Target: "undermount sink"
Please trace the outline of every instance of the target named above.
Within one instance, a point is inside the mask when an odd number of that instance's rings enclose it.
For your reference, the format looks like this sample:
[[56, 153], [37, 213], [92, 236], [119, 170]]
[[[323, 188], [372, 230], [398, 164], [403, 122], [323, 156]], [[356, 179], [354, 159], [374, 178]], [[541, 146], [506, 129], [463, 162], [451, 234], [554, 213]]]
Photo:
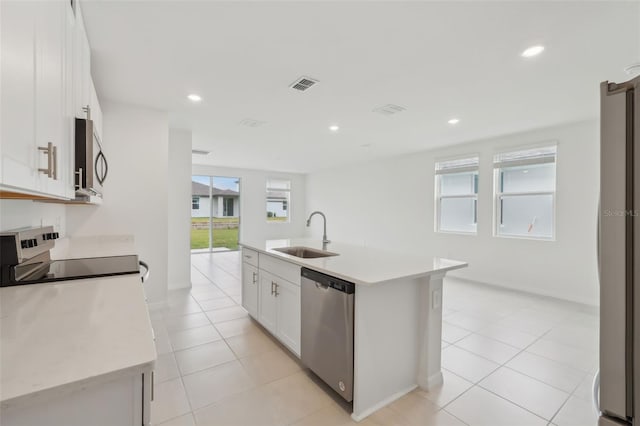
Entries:
[[300, 246], [293, 246], [295, 247], [290, 247], [274, 248], [273, 250], [297, 257], [302, 258], [316, 258], [325, 257], [336, 256], [339, 254], [326, 251]]

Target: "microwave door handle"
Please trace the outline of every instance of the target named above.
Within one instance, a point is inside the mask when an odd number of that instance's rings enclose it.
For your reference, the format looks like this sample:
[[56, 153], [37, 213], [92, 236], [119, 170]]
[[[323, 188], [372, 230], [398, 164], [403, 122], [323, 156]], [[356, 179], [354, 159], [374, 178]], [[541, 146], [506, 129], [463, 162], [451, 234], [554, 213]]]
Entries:
[[[98, 181], [102, 186], [106, 179], [108, 172], [108, 163], [101, 149], [96, 157], [94, 165], [95, 173]], [[99, 168], [99, 163], [103, 167]]]

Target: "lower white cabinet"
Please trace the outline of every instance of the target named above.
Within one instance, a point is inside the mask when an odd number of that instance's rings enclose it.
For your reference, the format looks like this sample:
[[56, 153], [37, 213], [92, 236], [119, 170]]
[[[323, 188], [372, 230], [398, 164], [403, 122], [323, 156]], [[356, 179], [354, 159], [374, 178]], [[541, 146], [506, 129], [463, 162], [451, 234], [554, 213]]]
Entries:
[[150, 414], [152, 394], [151, 389], [153, 385], [151, 377], [153, 373], [149, 370], [139, 375], [121, 377], [98, 384], [89, 384], [70, 393], [66, 393], [61, 390], [58, 395], [52, 393], [46, 397], [21, 406], [3, 408], [0, 418], [0, 423], [4, 426], [84, 426], [88, 425], [97, 426], [146, 426], [150, 425]]
[[274, 292], [277, 278], [268, 272], [261, 270], [260, 273], [259, 298], [259, 314], [258, 318], [259, 322], [273, 334], [277, 336], [277, 300]]
[[269, 330], [276, 337], [292, 351], [300, 357], [300, 334], [301, 322], [300, 311], [301, 307], [300, 292], [300, 287], [268, 272], [260, 270], [260, 293], [259, 320], [263, 326]]
[[[260, 254], [256, 262], [251, 250], [243, 249], [242, 280], [242, 304], [249, 314], [299, 357], [300, 356], [301, 328], [301, 296], [299, 280], [300, 266], [281, 260], [271, 256]], [[284, 275], [296, 282], [280, 277]]]
[[278, 280], [276, 297], [277, 303], [276, 311], [277, 309], [277, 337], [297, 355], [300, 356], [301, 334], [301, 297], [300, 286], [296, 285], [285, 280]]
[[246, 262], [242, 262], [242, 302], [244, 307], [252, 317], [257, 318], [258, 316], [258, 289], [259, 285], [258, 280], [258, 268]]

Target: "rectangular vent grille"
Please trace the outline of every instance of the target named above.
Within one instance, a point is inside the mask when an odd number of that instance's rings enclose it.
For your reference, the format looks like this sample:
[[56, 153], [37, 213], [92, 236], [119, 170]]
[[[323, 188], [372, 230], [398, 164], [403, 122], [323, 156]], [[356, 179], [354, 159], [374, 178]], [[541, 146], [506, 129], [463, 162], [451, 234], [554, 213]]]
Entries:
[[299, 91], [305, 91], [313, 86], [317, 83], [318, 83], [318, 80], [309, 77], [305, 77], [303, 76], [298, 79], [293, 83], [289, 86], [292, 88]]
[[396, 105], [392, 104], [388, 104], [374, 109], [373, 112], [380, 113], [380, 114], [389, 116], [406, 110], [406, 108]]
[[266, 122], [252, 119], [251, 118], [247, 118], [242, 120], [239, 124], [245, 126], [253, 128], [259, 127], [265, 124], [266, 124]]
[[192, 149], [192, 154], [199, 155], [207, 155], [211, 153], [211, 151], [201, 150], [196, 149]]

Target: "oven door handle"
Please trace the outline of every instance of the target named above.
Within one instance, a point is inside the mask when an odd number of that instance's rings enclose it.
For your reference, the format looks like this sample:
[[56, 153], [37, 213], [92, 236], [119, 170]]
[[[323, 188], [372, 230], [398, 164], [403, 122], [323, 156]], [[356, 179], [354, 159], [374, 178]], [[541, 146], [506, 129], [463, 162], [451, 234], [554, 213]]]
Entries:
[[141, 279], [142, 283], [143, 283], [148, 280], [150, 273], [150, 269], [147, 263], [141, 260], [139, 260], [139, 265], [146, 269], [145, 273], [141, 276]]

